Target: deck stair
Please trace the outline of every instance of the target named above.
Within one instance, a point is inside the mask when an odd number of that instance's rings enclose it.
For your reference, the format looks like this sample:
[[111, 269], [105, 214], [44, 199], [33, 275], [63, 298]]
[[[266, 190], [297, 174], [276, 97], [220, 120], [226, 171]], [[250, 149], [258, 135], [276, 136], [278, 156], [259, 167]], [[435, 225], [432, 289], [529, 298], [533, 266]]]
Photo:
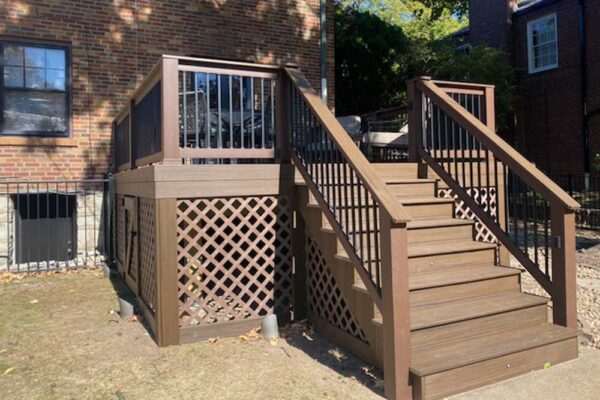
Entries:
[[[577, 357], [577, 334], [575, 330], [552, 324], [547, 317], [548, 298], [521, 293], [520, 270], [496, 265], [496, 244], [474, 241], [474, 221], [453, 217], [454, 200], [436, 197], [437, 179], [418, 178], [416, 164], [382, 165], [373, 166], [398, 202], [402, 203], [407, 211], [416, 216], [407, 225], [410, 303], [411, 357], [411, 380], [414, 399], [436, 399], [495, 382]], [[320, 245], [328, 266], [336, 275], [343, 296], [364, 332], [373, 355], [371, 359], [381, 367], [383, 356], [382, 336], [383, 322], [381, 313], [321, 208], [302, 179], [297, 179], [300, 212], [306, 223], [306, 228]]]

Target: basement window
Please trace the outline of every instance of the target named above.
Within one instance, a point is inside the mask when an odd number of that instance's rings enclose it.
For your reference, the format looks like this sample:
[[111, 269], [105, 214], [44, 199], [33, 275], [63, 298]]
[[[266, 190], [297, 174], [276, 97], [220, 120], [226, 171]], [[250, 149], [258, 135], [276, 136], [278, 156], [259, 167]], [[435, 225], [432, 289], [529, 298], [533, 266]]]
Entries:
[[553, 69], [558, 67], [557, 25], [557, 21], [556, 14], [551, 14], [535, 20], [528, 22], [527, 27], [528, 51], [528, 56], [529, 74], [548, 70]]
[[56, 193], [25, 193], [23, 194], [15, 194], [12, 199], [15, 209], [15, 254], [17, 263], [42, 262], [51, 260], [64, 261], [73, 259], [76, 254], [77, 235], [76, 224], [76, 195]]
[[2, 70], [0, 85], [0, 135], [48, 136], [69, 136], [70, 120], [69, 50], [67, 46], [45, 44], [14, 41], [0, 41], [0, 66]]

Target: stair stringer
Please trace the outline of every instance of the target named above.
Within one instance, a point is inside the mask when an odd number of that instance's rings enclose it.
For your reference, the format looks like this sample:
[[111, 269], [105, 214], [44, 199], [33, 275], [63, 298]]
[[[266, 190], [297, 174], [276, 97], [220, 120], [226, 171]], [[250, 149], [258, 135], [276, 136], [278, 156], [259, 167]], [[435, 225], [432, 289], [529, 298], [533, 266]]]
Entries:
[[368, 350], [369, 354], [365, 354], [365, 349], [350, 340], [344, 340], [338, 335], [333, 334], [330, 330], [320, 329], [319, 324], [315, 324], [318, 331], [331, 340], [343, 345], [358, 356], [373, 364], [377, 367], [382, 369], [383, 361], [383, 351], [381, 331], [377, 330], [373, 322], [376, 304], [371, 295], [364, 291], [355, 289], [355, 268], [350, 263], [340, 260], [335, 257], [338, 251], [338, 246], [342, 246], [333, 232], [325, 232], [321, 230], [325, 216], [320, 209], [307, 206], [309, 202], [309, 188], [300, 186], [298, 192], [299, 197], [298, 206], [299, 215], [304, 219], [306, 232], [311, 235], [318, 246], [327, 267], [333, 276], [342, 295], [350, 311], [363, 332], [367, 341]]

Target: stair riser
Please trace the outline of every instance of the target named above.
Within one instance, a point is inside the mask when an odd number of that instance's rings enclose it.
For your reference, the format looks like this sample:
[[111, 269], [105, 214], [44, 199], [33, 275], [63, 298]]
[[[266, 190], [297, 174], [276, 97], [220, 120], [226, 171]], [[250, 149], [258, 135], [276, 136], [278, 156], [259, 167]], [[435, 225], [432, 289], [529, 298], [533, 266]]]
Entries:
[[489, 295], [497, 293], [513, 291], [516, 292], [520, 291], [519, 277], [517, 275], [472, 282], [425, 289], [414, 290], [410, 292], [410, 302], [411, 306], [423, 305], [480, 296]]
[[418, 177], [418, 165], [415, 163], [400, 163], [396, 164], [390, 163], [372, 163], [371, 165], [374, 169], [376, 173], [379, 177], [383, 179], [387, 178], [404, 179], [414, 179]]
[[430, 271], [442, 268], [450, 268], [460, 266], [494, 265], [495, 255], [494, 249], [485, 249], [487, 250], [474, 251], [450, 254], [435, 255], [420, 257], [415, 257], [409, 258], [408, 264], [410, 273]]
[[413, 218], [432, 218], [441, 217], [448, 218], [452, 217], [453, 209], [453, 203], [435, 203], [433, 204], [405, 204], [404, 207], [407, 213]]
[[396, 184], [392, 183], [387, 185], [388, 190], [395, 196], [415, 197], [422, 196], [428, 196], [432, 197], [435, 196], [435, 188], [436, 186], [435, 182], [424, 182], [422, 183], [400, 183]]
[[413, 379], [413, 400], [431, 400], [440, 399], [453, 394], [459, 393], [527, 373], [533, 370], [543, 369], [546, 363], [553, 365], [576, 358], [578, 354], [577, 343], [577, 337], [555, 343], [519, 352], [428, 376]]

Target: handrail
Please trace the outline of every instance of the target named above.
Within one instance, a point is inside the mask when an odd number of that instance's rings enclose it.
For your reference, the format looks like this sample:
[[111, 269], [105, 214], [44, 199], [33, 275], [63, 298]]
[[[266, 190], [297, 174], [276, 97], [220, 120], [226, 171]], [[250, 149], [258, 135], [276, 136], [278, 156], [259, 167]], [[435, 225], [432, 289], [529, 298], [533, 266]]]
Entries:
[[389, 215], [393, 223], [400, 224], [409, 222], [411, 217], [389, 191], [384, 183], [341, 125], [307, 81], [298, 69], [289, 68], [285, 68], [286, 73], [316, 117], [341, 151], [347, 158], [348, 163], [356, 172], [364, 184], [380, 205]]
[[436, 101], [436, 105], [445, 112], [472, 135], [474, 136], [498, 158], [507, 164], [526, 180], [531, 187], [548, 198], [568, 209], [573, 210], [580, 208], [580, 204], [518, 152], [474, 116], [465, 112], [459, 104], [431, 81], [418, 81], [417, 88]]

